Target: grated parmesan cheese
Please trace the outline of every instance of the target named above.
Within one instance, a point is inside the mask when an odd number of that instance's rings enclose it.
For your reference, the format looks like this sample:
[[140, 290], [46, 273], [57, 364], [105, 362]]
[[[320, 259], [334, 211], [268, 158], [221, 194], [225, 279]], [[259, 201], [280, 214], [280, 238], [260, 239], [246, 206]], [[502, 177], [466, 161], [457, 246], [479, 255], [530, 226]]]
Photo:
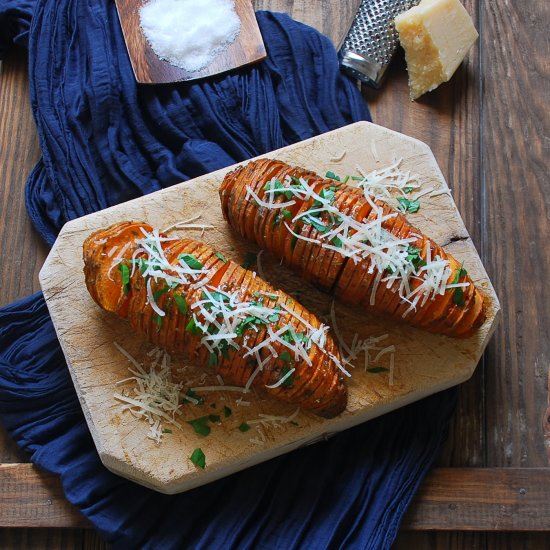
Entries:
[[[288, 175], [282, 183], [274, 178], [264, 188], [266, 200], [261, 200], [248, 185], [246, 195], [251, 196], [262, 206], [272, 209], [279, 209], [296, 201], [274, 203], [275, 194], [283, 189], [286, 197], [291, 196], [301, 201], [314, 200], [312, 207], [295, 215], [291, 223], [299, 221], [314, 224], [311, 220], [315, 218], [315, 228], [320, 223], [325, 229], [317, 232], [316, 238], [306, 237], [294, 231], [288, 223], [284, 222], [286, 229], [297, 239], [314, 243], [352, 259], [356, 263], [361, 260], [370, 262], [369, 273], [376, 273], [370, 296], [370, 304], [374, 305], [379, 284], [383, 283], [389, 288], [395, 287], [402, 301], [410, 305], [404, 316], [415, 309], [422, 297], [422, 303], [452, 287], [448, 284], [452, 273], [449, 266], [450, 262], [437, 256], [432, 261], [429, 252], [423, 260], [419, 255], [420, 250], [411, 247], [417, 238], [400, 239], [384, 229], [382, 224], [398, 214], [392, 213], [384, 215], [383, 209], [375, 203], [375, 199], [391, 197], [390, 188], [398, 189], [404, 197], [406, 190], [420, 188], [419, 178], [399, 169], [402, 160], [396, 160], [391, 166], [366, 174], [358, 167], [364, 178], [360, 184], [375, 216], [370, 221], [364, 220], [359, 221], [334, 206], [334, 192], [328, 198], [322, 190], [318, 195], [304, 178], [292, 178]], [[412, 281], [421, 282], [415, 289], [410, 288]], [[321, 215], [330, 222], [322, 222]], [[432, 192], [424, 190], [420, 195]]]
[[137, 418], [144, 419], [148, 422], [150, 428], [147, 437], [154, 440], [157, 444], [161, 443], [164, 434], [163, 421], [181, 429], [183, 425], [176, 420], [176, 415], [181, 414], [180, 394], [182, 389], [182, 384], [171, 381], [170, 355], [160, 350], [152, 350], [155, 354], [154, 359], [147, 371], [142, 365], [115, 341], [115, 348], [132, 364], [129, 369], [133, 376], [117, 382], [117, 386], [134, 382], [133, 387], [128, 390], [118, 393], [114, 393], [114, 398], [123, 403], [122, 410], [128, 411]]

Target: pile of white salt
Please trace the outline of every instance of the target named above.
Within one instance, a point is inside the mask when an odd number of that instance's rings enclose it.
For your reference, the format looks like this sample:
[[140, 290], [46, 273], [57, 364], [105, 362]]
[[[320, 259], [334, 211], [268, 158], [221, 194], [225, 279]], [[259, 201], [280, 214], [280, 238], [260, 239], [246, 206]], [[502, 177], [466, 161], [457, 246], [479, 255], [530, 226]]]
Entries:
[[189, 72], [196, 72], [206, 67], [235, 40], [240, 31], [240, 19], [236, 13], [233, 0], [151, 0], [140, 8], [140, 24], [151, 47], [158, 57]]

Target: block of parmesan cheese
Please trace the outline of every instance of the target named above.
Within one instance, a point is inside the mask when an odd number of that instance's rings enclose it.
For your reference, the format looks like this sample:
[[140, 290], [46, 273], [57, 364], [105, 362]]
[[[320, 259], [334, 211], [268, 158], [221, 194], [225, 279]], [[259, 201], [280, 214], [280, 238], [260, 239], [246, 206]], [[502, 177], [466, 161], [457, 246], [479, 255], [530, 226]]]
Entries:
[[468, 13], [459, 0], [422, 0], [419, 4], [396, 17], [395, 26], [399, 34], [400, 43], [404, 49], [409, 77], [410, 95], [413, 100], [449, 80], [463, 60], [467, 52], [477, 38], [478, 34]]

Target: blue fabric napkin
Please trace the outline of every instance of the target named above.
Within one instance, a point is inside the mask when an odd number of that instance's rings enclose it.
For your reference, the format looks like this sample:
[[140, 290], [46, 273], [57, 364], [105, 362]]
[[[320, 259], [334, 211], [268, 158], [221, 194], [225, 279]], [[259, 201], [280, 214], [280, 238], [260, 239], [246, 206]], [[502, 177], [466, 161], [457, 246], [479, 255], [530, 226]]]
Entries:
[[[369, 119], [368, 111], [353, 82], [340, 74], [335, 49], [319, 33], [282, 15], [261, 12], [257, 15], [269, 58], [261, 64], [202, 82], [159, 86], [136, 86], [112, 0], [0, 0], [0, 57], [13, 42], [29, 47], [30, 93], [43, 156], [29, 178], [26, 190], [28, 212], [37, 230], [51, 244], [65, 221], [355, 121]], [[161, 495], [112, 474], [102, 466], [89, 433], [41, 293], [0, 309], [0, 418], [7, 430], [38, 466], [60, 475], [65, 494], [116, 548], [180, 548], [390, 548], [405, 510], [440, 448], [454, 405], [454, 392], [441, 393], [331, 438], [179, 496]]]

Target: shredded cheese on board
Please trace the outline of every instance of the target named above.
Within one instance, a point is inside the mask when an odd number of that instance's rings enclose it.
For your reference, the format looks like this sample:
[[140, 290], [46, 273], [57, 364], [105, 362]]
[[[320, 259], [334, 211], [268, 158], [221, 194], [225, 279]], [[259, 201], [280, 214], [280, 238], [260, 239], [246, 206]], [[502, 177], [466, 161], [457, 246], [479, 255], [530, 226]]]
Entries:
[[136, 417], [145, 419], [148, 423], [150, 428], [147, 437], [160, 444], [166, 431], [163, 422], [182, 429], [182, 425], [175, 417], [181, 414], [180, 395], [183, 385], [172, 381], [170, 356], [162, 350], [155, 349], [151, 365], [146, 369], [115, 341], [114, 346], [131, 364], [129, 369], [133, 376], [117, 382], [117, 386], [124, 385], [133, 382], [132, 388], [114, 394], [114, 398], [124, 404], [122, 410], [126, 410]]

